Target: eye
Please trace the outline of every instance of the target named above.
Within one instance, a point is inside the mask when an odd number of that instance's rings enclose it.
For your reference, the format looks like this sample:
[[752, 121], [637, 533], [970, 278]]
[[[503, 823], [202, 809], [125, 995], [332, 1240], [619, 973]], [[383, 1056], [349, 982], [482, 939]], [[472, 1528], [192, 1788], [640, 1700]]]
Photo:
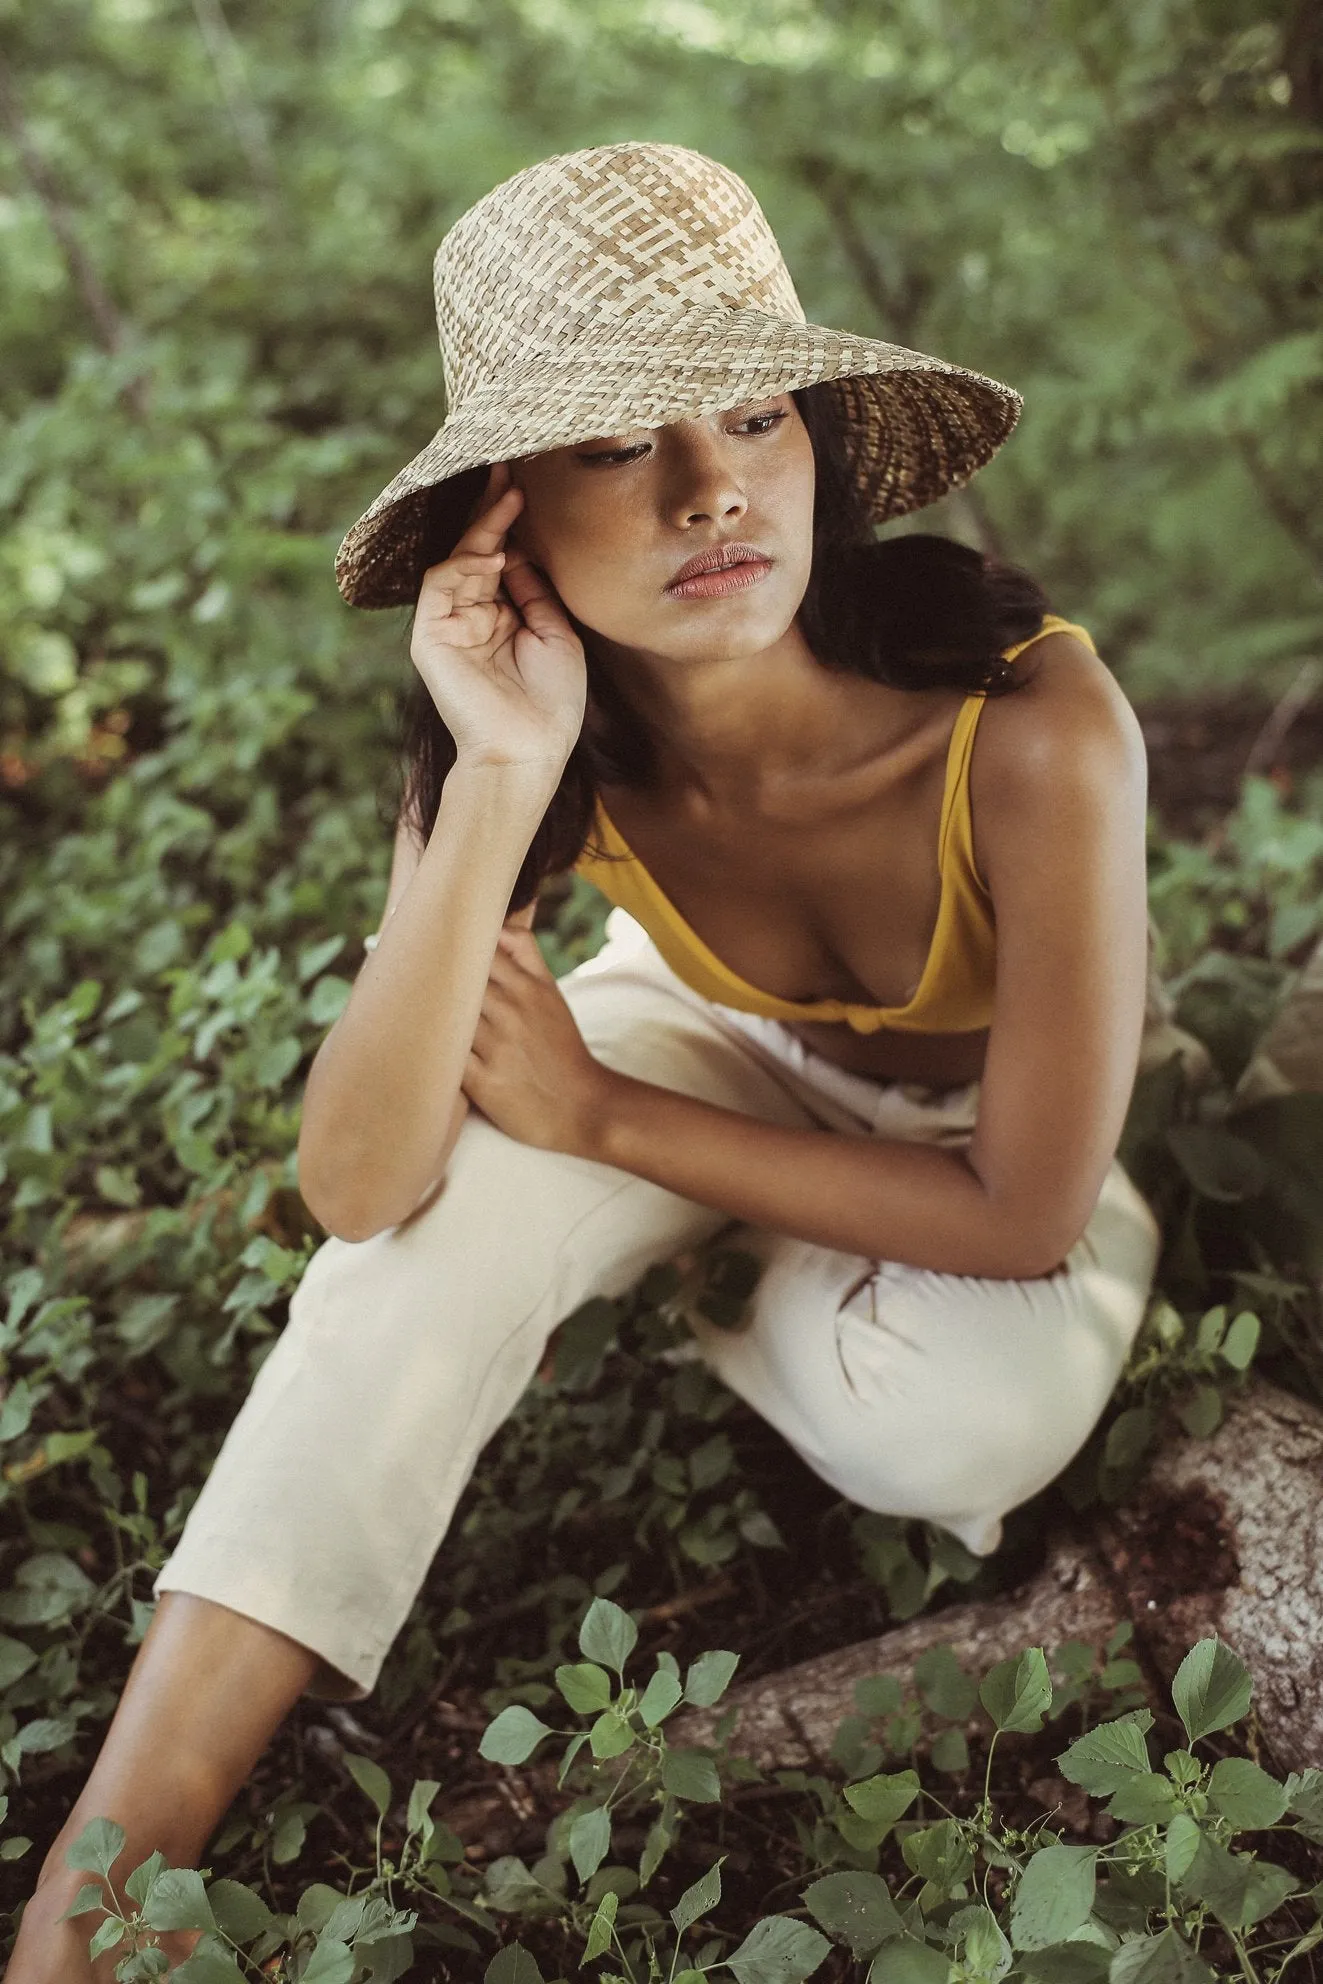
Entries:
[[[648, 444], [641, 444], [632, 448], [590, 453], [579, 453], [577, 459], [586, 465], [607, 464], [618, 464], [636, 460], [648, 452]], [[769, 433], [789, 416], [784, 409], [769, 409], [768, 411], [748, 416], [740, 423], [735, 431], [740, 432], [752, 427], [754, 437]]]
[[751, 416], [741, 425], [760, 422], [765, 424], [757, 427], [756, 431], [760, 434], [770, 432], [778, 424], [788, 417], [785, 411], [780, 409], [776, 409]]

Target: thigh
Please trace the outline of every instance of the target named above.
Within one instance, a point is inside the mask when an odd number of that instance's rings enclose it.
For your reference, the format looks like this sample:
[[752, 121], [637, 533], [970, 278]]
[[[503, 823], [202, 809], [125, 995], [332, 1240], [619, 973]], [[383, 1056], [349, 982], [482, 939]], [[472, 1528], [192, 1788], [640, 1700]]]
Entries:
[[[411, 1217], [359, 1243], [329, 1237], [311, 1259], [293, 1296], [288, 1322], [258, 1373], [155, 1589], [185, 1589], [265, 1621], [321, 1654], [332, 1688], [366, 1692], [417, 1591], [483, 1445], [517, 1403], [556, 1323], [589, 1296], [621, 1294], [651, 1264], [720, 1230], [729, 1217], [616, 1168], [523, 1144], [473, 1112], [460, 1129], [443, 1184]], [[752, 1053], [642, 971], [588, 974], [566, 994], [592, 1050], [621, 1071], [785, 1122], [809, 1120]]]
[[1145, 1310], [1158, 1248], [1158, 1229], [1149, 1208], [1117, 1162], [1111, 1168], [1085, 1233], [1057, 1272], [1025, 1281], [952, 1275], [841, 1253], [773, 1235], [741, 1231], [765, 1263], [746, 1331], [725, 1334], [698, 1319], [701, 1352], [723, 1378], [784, 1433], [807, 1464], [851, 1499], [879, 1511], [942, 1523], [980, 1553], [997, 1546], [1001, 1516], [1055, 1478], [1082, 1445], [1107, 1403]]

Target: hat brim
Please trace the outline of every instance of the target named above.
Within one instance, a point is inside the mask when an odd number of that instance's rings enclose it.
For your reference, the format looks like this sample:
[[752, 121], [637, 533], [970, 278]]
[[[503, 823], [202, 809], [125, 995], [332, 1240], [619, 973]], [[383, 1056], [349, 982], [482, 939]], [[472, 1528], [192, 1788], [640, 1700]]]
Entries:
[[[1024, 404], [1020, 393], [996, 379], [905, 347], [749, 309], [684, 311], [676, 320], [674, 333], [658, 335], [656, 323], [604, 327], [597, 347], [568, 355], [531, 350], [518, 367], [474, 392], [388, 484], [345, 536], [334, 561], [337, 585], [351, 606], [381, 608], [414, 603], [427, 563], [450, 548], [436, 549], [437, 492], [467, 471], [643, 426], [656, 427], [819, 383], [839, 383], [856, 479], [876, 522], [926, 507], [986, 465], [1014, 428]], [[457, 538], [477, 493], [470, 476], [463, 511], [451, 519]]]

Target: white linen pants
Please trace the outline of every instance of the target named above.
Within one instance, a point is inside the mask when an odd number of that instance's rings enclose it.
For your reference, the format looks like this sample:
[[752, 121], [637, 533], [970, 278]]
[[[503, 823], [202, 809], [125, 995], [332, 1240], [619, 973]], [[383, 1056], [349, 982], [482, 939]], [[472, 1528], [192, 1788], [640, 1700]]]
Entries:
[[[274, 1627], [322, 1656], [311, 1694], [358, 1700], [372, 1690], [483, 1448], [532, 1380], [553, 1327], [592, 1295], [621, 1296], [648, 1268], [733, 1226], [730, 1217], [607, 1164], [524, 1145], [472, 1112], [460, 1130], [444, 1185], [418, 1213], [359, 1244], [330, 1236], [311, 1259], [291, 1301], [288, 1323], [260, 1369], [154, 1589], [192, 1592]], [[698, 1353], [838, 1492], [868, 1509], [942, 1524], [979, 1555], [996, 1550], [1004, 1514], [1052, 1481], [1081, 1447], [1106, 1405], [1145, 1309], [1159, 1241], [1155, 1218], [1118, 1163], [1112, 1165], [1084, 1234], [1057, 1272], [1028, 1280], [969, 1277], [869, 1259], [736, 1222], [728, 1239], [765, 1263], [744, 1327], [734, 1333], [695, 1319]], [[978, 1084], [938, 1093], [847, 1073], [803, 1045], [781, 1023], [707, 1002], [675, 976], [635, 920], [613, 911], [605, 949], [558, 981], [590, 1051], [615, 1070], [782, 1125], [962, 1145], [973, 1131]]]

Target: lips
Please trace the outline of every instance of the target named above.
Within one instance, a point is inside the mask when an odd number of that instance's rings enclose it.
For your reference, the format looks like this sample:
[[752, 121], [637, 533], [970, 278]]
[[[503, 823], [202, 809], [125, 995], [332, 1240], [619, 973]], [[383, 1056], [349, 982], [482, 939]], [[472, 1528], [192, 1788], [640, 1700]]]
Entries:
[[690, 559], [678, 569], [664, 589], [669, 590], [692, 578], [705, 574], [726, 570], [747, 563], [766, 564], [770, 561], [765, 553], [752, 544], [733, 542], [719, 546], [712, 547]]

